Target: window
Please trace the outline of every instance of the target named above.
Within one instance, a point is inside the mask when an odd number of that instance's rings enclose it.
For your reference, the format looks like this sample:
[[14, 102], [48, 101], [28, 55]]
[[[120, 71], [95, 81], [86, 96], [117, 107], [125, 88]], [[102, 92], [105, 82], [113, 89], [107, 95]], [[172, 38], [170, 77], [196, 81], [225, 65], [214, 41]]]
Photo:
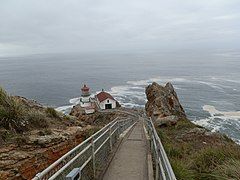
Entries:
[[107, 103], [109, 103], [109, 100], [107, 100]]

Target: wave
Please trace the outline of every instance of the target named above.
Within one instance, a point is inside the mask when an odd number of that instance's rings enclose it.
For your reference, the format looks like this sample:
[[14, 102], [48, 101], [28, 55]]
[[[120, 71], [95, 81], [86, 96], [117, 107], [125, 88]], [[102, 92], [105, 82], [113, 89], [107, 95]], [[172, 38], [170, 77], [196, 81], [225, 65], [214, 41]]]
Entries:
[[221, 111], [217, 110], [214, 106], [208, 105], [204, 105], [203, 108], [203, 110], [209, 112], [212, 117], [216, 117], [221, 116], [223, 119], [223, 117], [229, 119], [240, 119], [240, 111], [227, 111], [229, 112]]
[[73, 98], [69, 100], [69, 103], [72, 104], [78, 104], [80, 100], [80, 97], [76, 97], [78, 98]]
[[195, 120], [193, 121], [194, 123], [207, 128], [211, 130], [213, 132], [221, 132], [226, 134], [232, 138], [232, 139], [238, 143], [240, 143], [239, 130], [240, 132], [240, 111], [221, 111], [217, 110], [214, 106], [208, 105], [204, 105], [202, 109], [210, 114], [210, 117], [198, 120]]
[[144, 80], [131, 81], [127, 81], [127, 84], [138, 86], [145, 86], [153, 82], [155, 82], [159, 83], [164, 84], [168, 82], [191, 82], [188, 79], [184, 78], [180, 78], [164, 77], [154, 77], [156, 78], [152, 78]]
[[65, 114], [68, 114], [70, 112], [74, 105], [67, 105], [65, 106], [61, 106], [54, 109], [58, 111], [59, 111]]
[[[167, 82], [171, 82], [173, 83], [176, 90], [186, 90], [181, 86], [184, 84], [203, 84], [207, 85], [221, 92], [224, 92], [224, 86], [214, 83], [206, 81], [198, 80], [193, 78], [185, 77], [169, 77], [167, 76], [161, 77], [157, 76], [159, 77], [155, 77], [147, 79], [132, 81], [127, 81], [125, 85], [121, 85], [112, 87], [109, 91], [109, 93], [113, 95], [123, 106], [130, 107], [137, 107], [142, 106], [144, 105], [146, 101], [145, 92], [145, 87], [149, 84], [153, 82], [156, 82], [162, 84], [166, 84]], [[76, 105], [79, 101], [80, 96], [69, 100], [70, 105]], [[68, 108], [68, 106], [63, 106], [56, 109], [59, 110], [59, 109], [63, 112], [64, 108]], [[212, 81], [213, 80], [218, 78], [212, 77]]]

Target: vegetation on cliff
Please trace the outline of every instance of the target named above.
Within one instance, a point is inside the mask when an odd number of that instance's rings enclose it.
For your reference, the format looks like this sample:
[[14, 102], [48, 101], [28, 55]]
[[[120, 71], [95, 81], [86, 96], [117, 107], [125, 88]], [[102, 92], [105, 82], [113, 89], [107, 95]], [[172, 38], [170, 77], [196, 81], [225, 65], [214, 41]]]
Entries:
[[28, 105], [26, 98], [20, 98], [22, 97], [9, 96], [6, 92], [6, 91], [1, 88], [0, 89], [0, 127], [5, 129], [8, 131], [18, 133], [23, 133], [32, 129], [41, 128], [48, 128], [51, 123], [57, 123], [57, 121], [61, 121], [64, 118], [60, 118], [59, 114], [52, 108], [45, 108], [42, 106], [38, 105], [34, 106], [38, 108], [36, 108], [30, 106], [30, 102], [33, 104], [30, 100]]
[[239, 167], [240, 163], [240, 146], [225, 135], [218, 133], [214, 133], [202, 127], [195, 125], [189, 120], [188, 120], [182, 107], [179, 101], [176, 93], [172, 85], [169, 82], [166, 86], [162, 86], [156, 83], [153, 83], [146, 88], [146, 93], [148, 101], [146, 105], [146, 114], [153, 119], [153, 121], [157, 129], [158, 134], [162, 142], [170, 161], [176, 176], [178, 180], [219, 180], [240, 179]]
[[180, 119], [175, 126], [163, 127], [158, 127], [157, 130], [172, 165], [174, 171], [178, 180], [219, 180], [240, 179], [239, 167], [240, 161], [240, 147], [236, 144], [230, 139], [226, 136], [218, 133], [213, 133], [207, 130], [192, 123], [187, 119]]
[[84, 115], [80, 113], [76, 107], [73, 108], [72, 115], [65, 115], [57, 111], [51, 107], [45, 107], [33, 100], [30, 100], [23, 97], [9, 95], [0, 87], [0, 179], [30, 179], [58, 159], [63, 155], [83, 141], [85, 139], [93, 134], [106, 124], [116, 117], [123, 117], [127, 116], [118, 112], [97, 112], [91, 115]]
[[74, 147], [99, 129], [99, 127], [84, 124], [76, 118], [72, 116], [68, 116], [58, 112], [53, 108], [49, 107], [45, 107], [33, 100], [29, 100], [23, 97], [8, 95], [6, 91], [0, 88], [0, 179], [10, 179], [14, 178], [21, 179], [31, 179], [36, 173], [41, 171]]

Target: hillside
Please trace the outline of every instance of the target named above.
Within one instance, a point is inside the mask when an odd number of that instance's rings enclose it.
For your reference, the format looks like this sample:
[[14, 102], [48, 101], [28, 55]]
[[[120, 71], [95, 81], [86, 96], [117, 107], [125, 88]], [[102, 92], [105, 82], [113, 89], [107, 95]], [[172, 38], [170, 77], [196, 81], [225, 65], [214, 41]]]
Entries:
[[159, 136], [163, 144], [172, 166], [178, 180], [219, 180], [240, 179], [240, 174], [239, 170], [240, 164], [240, 146], [225, 135], [218, 133], [213, 133], [206, 129], [194, 124], [187, 118], [183, 109], [179, 101], [176, 93], [172, 85], [169, 82], [166, 86], [162, 86], [156, 83], [153, 83], [146, 88], [146, 93], [148, 101], [146, 105], [146, 114], [153, 119]]
[[41, 171], [51, 164], [71, 149], [80, 143], [85, 139], [105, 125], [117, 117], [124, 117], [127, 115], [113, 112], [102, 113], [98, 112], [90, 116], [85, 116], [83, 115], [78, 117], [66, 115], [56, 111], [50, 107], [45, 107], [33, 100], [29, 100], [23, 97], [9, 95], [0, 87], [0, 179], [31, 179], [37, 173]]

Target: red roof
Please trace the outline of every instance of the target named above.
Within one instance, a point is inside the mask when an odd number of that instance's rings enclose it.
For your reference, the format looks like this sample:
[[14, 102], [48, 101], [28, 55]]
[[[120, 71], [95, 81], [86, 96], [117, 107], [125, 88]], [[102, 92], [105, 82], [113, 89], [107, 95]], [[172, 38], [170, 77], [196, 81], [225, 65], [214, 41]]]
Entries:
[[83, 91], [89, 91], [90, 88], [88, 87], [84, 84], [84, 86], [80, 89]]
[[109, 98], [110, 99], [115, 100], [110, 94], [103, 91], [101, 92], [96, 95], [98, 100], [101, 102], [102, 102], [107, 99]]

